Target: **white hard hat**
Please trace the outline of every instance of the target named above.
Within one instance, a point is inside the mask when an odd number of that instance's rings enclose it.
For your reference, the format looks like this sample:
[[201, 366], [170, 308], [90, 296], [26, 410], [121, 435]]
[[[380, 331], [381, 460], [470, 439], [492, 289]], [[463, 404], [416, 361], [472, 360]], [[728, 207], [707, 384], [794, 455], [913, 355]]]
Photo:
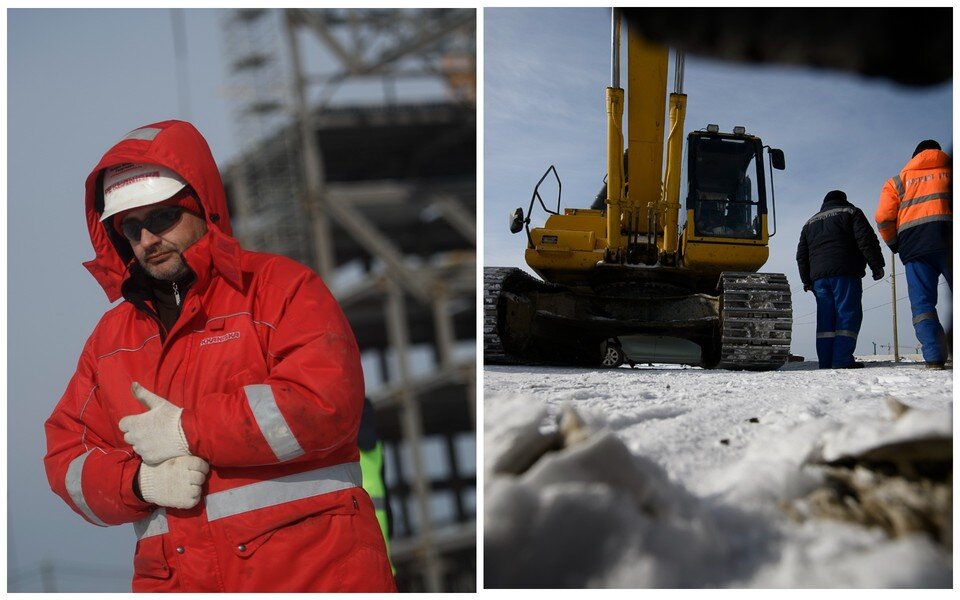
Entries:
[[188, 185], [177, 173], [163, 166], [150, 164], [125, 163], [104, 169], [103, 186], [104, 210], [101, 216], [101, 222], [121, 212], [167, 200]]

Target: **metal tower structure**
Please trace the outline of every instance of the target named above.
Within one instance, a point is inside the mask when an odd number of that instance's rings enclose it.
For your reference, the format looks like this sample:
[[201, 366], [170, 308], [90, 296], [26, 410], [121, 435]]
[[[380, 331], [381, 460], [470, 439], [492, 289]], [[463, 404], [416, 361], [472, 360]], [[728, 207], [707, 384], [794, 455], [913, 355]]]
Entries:
[[475, 11], [458, 9], [241, 9], [228, 12], [223, 21], [234, 114], [244, 155], [224, 171], [237, 236], [247, 247], [285, 254], [313, 267], [323, 276], [350, 320], [363, 355], [368, 395], [375, 406], [380, 433], [387, 450], [387, 483], [395, 522], [390, 552], [402, 591], [474, 591], [476, 578], [475, 321], [476, 226]]
[[236, 138], [242, 150], [239, 162], [231, 166], [233, 176], [228, 178], [234, 185], [230, 209], [237, 235], [252, 247], [288, 256], [309, 264], [312, 252], [308, 226], [301, 217], [302, 207], [297, 205], [296, 199], [301, 198], [302, 180], [298, 167], [299, 151], [297, 139], [276, 134], [289, 125], [291, 94], [284, 54], [283, 15], [277, 11], [265, 9], [240, 9], [226, 14], [224, 28]]

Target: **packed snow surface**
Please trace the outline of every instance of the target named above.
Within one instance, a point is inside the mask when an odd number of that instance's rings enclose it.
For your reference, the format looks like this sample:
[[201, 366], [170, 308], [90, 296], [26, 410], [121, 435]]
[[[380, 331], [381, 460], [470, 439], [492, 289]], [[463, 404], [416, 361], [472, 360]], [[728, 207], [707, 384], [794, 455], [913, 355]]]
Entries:
[[[952, 553], [922, 533], [891, 540], [883, 531], [836, 520], [791, 521], [781, 506], [803, 497], [823, 483], [822, 471], [807, 461], [849, 455], [887, 441], [952, 434], [952, 371], [926, 370], [919, 364], [873, 363], [860, 370], [819, 370], [810, 362], [789, 364], [777, 372], [738, 372], [671, 366], [601, 370], [537, 367], [486, 367], [484, 371], [484, 566], [484, 587], [814, 587], [951, 587]], [[566, 405], [585, 420], [588, 438], [561, 451], [547, 452], [514, 475], [501, 473], [503, 464], [551, 429]], [[914, 409], [896, 420], [889, 406], [889, 396]]]

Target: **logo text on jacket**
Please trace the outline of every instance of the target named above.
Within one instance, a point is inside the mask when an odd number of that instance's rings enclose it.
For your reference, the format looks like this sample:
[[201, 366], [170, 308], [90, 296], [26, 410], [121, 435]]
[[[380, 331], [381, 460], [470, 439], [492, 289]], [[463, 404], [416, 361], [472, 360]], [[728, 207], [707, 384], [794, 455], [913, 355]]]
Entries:
[[206, 345], [226, 342], [232, 340], [240, 339], [240, 331], [234, 331], [225, 334], [204, 338], [199, 342], [201, 347]]

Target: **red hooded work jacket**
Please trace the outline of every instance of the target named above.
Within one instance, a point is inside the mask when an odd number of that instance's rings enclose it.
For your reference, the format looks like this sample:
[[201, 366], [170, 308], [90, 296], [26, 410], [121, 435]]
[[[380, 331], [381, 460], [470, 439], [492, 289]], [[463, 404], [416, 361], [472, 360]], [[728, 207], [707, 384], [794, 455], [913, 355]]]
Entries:
[[900, 254], [902, 263], [906, 263], [920, 256], [937, 253], [949, 253], [952, 239], [952, 170], [950, 156], [940, 150], [930, 149], [919, 153], [908, 162], [898, 175], [888, 180], [882, 188], [875, 217], [881, 237], [889, 247]]
[[[133, 257], [129, 244], [99, 221], [103, 169], [125, 162], [161, 164], [177, 172], [194, 188], [204, 207], [208, 233], [183, 253], [197, 280], [184, 296], [180, 317], [165, 337], [146, 306], [126, 299], [104, 315], [83, 348], [77, 369], [46, 425], [48, 449], [44, 462], [51, 488], [87, 521], [100, 526], [133, 523], [137, 539], [132, 590], [139, 591], [394, 591], [394, 583], [372, 503], [362, 488], [356, 441], [363, 401], [363, 379], [356, 340], [339, 306], [316, 274], [287, 257], [243, 251], [232, 236], [220, 174], [204, 138], [189, 122], [165, 121], [133, 130], [105, 154], [86, 180], [86, 217], [96, 257], [85, 265], [114, 302], [128, 289]], [[199, 505], [186, 511], [143, 503], [132, 490], [140, 459], [124, 440], [117, 422], [125, 416], [145, 411], [129, 391], [134, 380], [183, 409], [182, 424], [191, 452], [212, 466]]]

